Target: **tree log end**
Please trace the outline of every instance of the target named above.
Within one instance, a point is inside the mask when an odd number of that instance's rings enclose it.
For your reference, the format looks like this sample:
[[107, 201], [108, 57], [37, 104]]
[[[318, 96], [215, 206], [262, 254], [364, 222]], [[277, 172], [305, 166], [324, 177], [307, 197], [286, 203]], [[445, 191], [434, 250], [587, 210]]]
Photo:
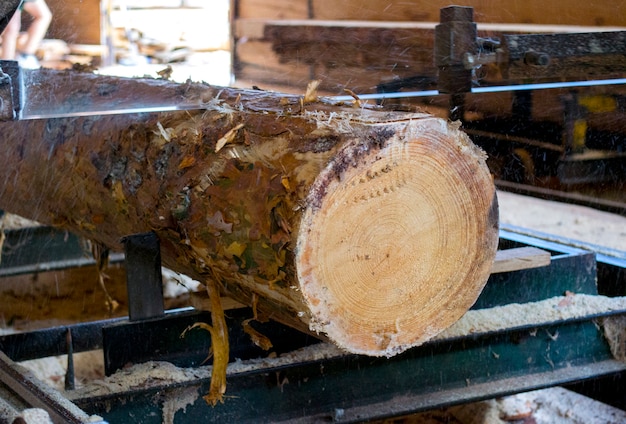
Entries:
[[339, 153], [317, 178], [311, 190], [301, 224], [296, 253], [296, 263], [300, 288], [309, 310], [304, 316], [311, 330], [326, 334], [334, 343], [350, 352], [375, 356], [392, 356], [428, 340], [458, 320], [473, 304], [484, 287], [494, 260], [498, 242], [498, 211], [494, 183], [485, 162], [485, 155], [455, 126], [435, 118], [398, 122], [382, 131], [373, 125]]

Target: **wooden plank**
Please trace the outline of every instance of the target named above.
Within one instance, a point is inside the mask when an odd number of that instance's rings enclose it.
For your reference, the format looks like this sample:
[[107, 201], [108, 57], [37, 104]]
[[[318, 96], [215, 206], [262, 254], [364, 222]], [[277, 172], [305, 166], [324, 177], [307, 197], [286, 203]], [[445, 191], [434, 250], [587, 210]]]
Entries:
[[46, 37], [60, 39], [72, 44], [102, 44], [101, 23], [101, 4], [100, 0], [46, 0], [53, 14], [53, 18]]
[[[294, 74], [303, 75], [308, 79], [318, 79], [322, 81], [320, 87], [326, 90], [334, 91], [341, 87], [346, 87], [361, 93], [374, 91], [376, 85], [382, 82], [421, 75], [432, 76], [436, 75], [433, 60], [435, 22], [390, 22], [358, 21], [278, 20], [240, 19], [235, 22], [236, 58], [235, 77], [261, 82], [291, 86], [293, 81], [285, 81], [263, 73], [270, 62], [278, 74]], [[545, 25], [478, 24], [480, 37], [501, 37], [503, 33], [563, 33], [614, 30], [625, 29], [614, 27], [593, 27]], [[486, 80], [500, 81], [501, 75], [497, 72], [491, 72]], [[251, 43], [257, 43], [253, 49]]]
[[[481, 22], [523, 23], [542, 24], [583, 25], [609, 26], [626, 24], [626, 3], [609, 0], [601, 0], [590, 2], [576, 2], [575, 6], [569, 3], [559, 2], [548, 2], [541, 0], [466, 0], [461, 5], [474, 7], [475, 21]], [[382, 2], [378, 0], [355, 0], [339, 1], [333, 0], [312, 0], [312, 14], [315, 19], [334, 19], [408, 21], [439, 21], [439, 9], [451, 5], [450, 0], [414, 0], [398, 2]], [[283, 0], [283, 4], [290, 3]]]
[[254, 40], [242, 41], [236, 44], [234, 70], [236, 80], [246, 80], [246, 86], [256, 85], [264, 89], [271, 85], [276, 87], [278, 91], [290, 92], [293, 87], [297, 93], [304, 93], [307, 83], [312, 80], [311, 67], [305, 64], [291, 63], [281, 63], [278, 57], [273, 51], [270, 43]]
[[265, 27], [268, 22], [277, 22], [273, 20], [269, 21], [266, 19], [237, 19], [233, 21], [233, 35], [235, 39], [254, 40], [259, 40], [263, 38], [264, 30]]
[[[393, 21], [429, 21], [434, 22], [439, 20], [440, 9], [449, 6], [450, 2], [446, 0], [427, 1], [423, 0], [414, 0], [388, 3], [375, 0], [348, 0], [339, 2], [335, 0], [236, 0], [236, 18], [304, 19], [309, 18], [319, 19]], [[578, 25], [607, 26], [617, 26], [626, 25], [626, 4], [615, 2], [611, 0], [600, 0], [592, 2], [578, 3], [573, 7], [560, 2], [547, 2], [540, 0], [467, 0], [462, 5], [474, 7], [475, 20], [479, 22]]]
[[[412, 30], [416, 31], [423, 30], [433, 31], [439, 21], [404, 22], [392, 21], [344, 20], [296, 19], [288, 19], [282, 20], [256, 18], [252, 19], [235, 19], [235, 33], [236, 37], [262, 38], [265, 26], [281, 26], [298, 28], [313, 27], [317, 29], [328, 28], [351, 28]], [[490, 33], [563, 33], [617, 31], [626, 29], [626, 21], [621, 25], [610, 26], [584, 25], [538, 24], [500, 22], [496, 23], [489, 23], [477, 22], [478, 30], [486, 36]]]
[[521, 248], [516, 248], [497, 251], [495, 260], [492, 268], [491, 273], [500, 273], [541, 267], [549, 265], [551, 261], [550, 253], [541, 249], [534, 247], [519, 247]]
[[234, 18], [253, 18], [276, 19], [306, 19], [311, 17], [309, 13], [309, 0], [291, 0], [287, 1], [281, 0], [234, 0], [233, 4]]

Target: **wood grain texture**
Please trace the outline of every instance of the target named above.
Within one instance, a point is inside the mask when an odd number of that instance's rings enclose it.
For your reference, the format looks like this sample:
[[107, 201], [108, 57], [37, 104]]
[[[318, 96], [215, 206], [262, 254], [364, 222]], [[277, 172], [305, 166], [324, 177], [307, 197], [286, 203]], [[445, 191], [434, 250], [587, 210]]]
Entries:
[[[475, 20], [479, 22], [543, 24], [618, 26], [626, 24], [626, 5], [608, 0], [597, 1], [572, 5], [559, 2], [547, 2], [539, 0], [466, 0], [461, 5], [474, 8]], [[383, 2], [375, 0], [352, 0], [339, 2], [331, 0], [313, 0], [312, 4], [313, 8], [312, 14], [315, 19], [389, 20], [402, 21], [439, 21], [439, 10], [450, 5], [450, 1], [440, 0], [434, 1], [416, 0], [397, 2]]]
[[[260, 84], [280, 84], [287, 88], [293, 86], [300, 74], [321, 80], [321, 87], [331, 92], [340, 92], [344, 87], [360, 93], [375, 92], [377, 84], [421, 76], [434, 79], [438, 73], [434, 64], [434, 30], [436, 22], [293, 19], [279, 20], [237, 19], [234, 27], [236, 43], [235, 58], [235, 77]], [[506, 69], [501, 69], [492, 65], [481, 67], [481, 82], [486, 83], [500, 83], [527, 80], [529, 73], [537, 78], [554, 77], [555, 72], [573, 78], [581, 78], [587, 75], [588, 67], [574, 66], [577, 60], [553, 59], [554, 72], [539, 71], [516, 62]], [[503, 38], [504, 34], [561, 33], [612, 31], [623, 29], [618, 27], [487, 23], [478, 23], [478, 36], [485, 38]], [[432, 83], [423, 87], [411, 86], [407, 89], [433, 89]], [[611, 59], [618, 65], [624, 61], [621, 57]]]
[[63, 40], [71, 44], [104, 44], [104, 38], [101, 29], [101, 0], [47, 0], [47, 4], [53, 14], [53, 18], [49, 28], [47, 37]]
[[498, 273], [515, 271], [540, 267], [549, 265], [551, 261], [551, 257], [550, 253], [541, 249], [533, 247], [522, 247], [513, 249], [499, 250], [496, 254], [495, 260], [492, 268], [491, 273]]

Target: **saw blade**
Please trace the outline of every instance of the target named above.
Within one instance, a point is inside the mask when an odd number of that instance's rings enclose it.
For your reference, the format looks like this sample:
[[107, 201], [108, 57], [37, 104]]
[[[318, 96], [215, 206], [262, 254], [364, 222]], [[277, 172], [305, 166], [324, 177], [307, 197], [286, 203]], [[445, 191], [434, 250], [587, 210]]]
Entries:
[[20, 113], [19, 120], [26, 120], [79, 117], [98, 116], [122, 114], [152, 113], [161, 112], [169, 112], [187, 110], [193, 110], [204, 109], [203, 104], [178, 104], [176, 105], [134, 106], [122, 107], [118, 106], [114, 107], [100, 108], [71, 111], [40, 110], [35, 110], [27, 107]]
[[[172, 98], [173, 97], [154, 99], [148, 101], [140, 95], [134, 95], [132, 90], [117, 90], [115, 95], [98, 95], [73, 92], [61, 99], [55, 89], [46, 84], [46, 73], [39, 70], [31, 70], [23, 69], [21, 79], [22, 103], [18, 118], [22, 120], [96, 116], [122, 114], [169, 112], [188, 110], [203, 110], [207, 107], [200, 99]], [[622, 85], [626, 84], [626, 78], [586, 81], [564, 82], [476, 87], [472, 88], [471, 93], [493, 93], [526, 90], [569, 89], [582, 87]], [[395, 92], [385, 93], [366, 93], [357, 95], [359, 100], [377, 100], [424, 97], [431, 97], [444, 95], [437, 90]], [[332, 104], [355, 100], [354, 95], [344, 95], [340, 96], [320, 96], [321, 101]], [[72, 78], [80, 78], [76, 76], [69, 76], [67, 83], [71, 85]], [[70, 92], [65, 88], [64, 93]]]
[[[20, 120], [26, 120], [79, 117], [142, 113], [169, 112], [187, 110], [205, 109], [206, 105], [199, 98], [169, 97], [155, 98], [151, 96], [146, 97], [136, 93], [132, 90], [114, 89], [107, 85], [115, 85], [115, 81], [99, 83], [96, 78], [93, 83], [103, 87], [95, 89], [105, 91], [110, 90], [113, 94], [96, 95], [92, 92], [73, 91], [64, 86], [62, 90], [53, 86], [46, 81], [47, 73], [42, 70], [21, 69], [20, 83], [21, 97], [21, 109], [18, 114]], [[82, 75], [68, 75], [66, 84], [71, 88], [73, 79], [83, 78]], [[129, 81], [133, 79], [124, 78], [119, 81]]]
[[[517, 91], [542, 90], [553, 89], [567, 89], [597, 86], [620, 85], [626, 84], [626, 78], [620, 79], [612, 79], [581, 81], [565, 82], [558, 82], [495, 86], [473, 87], [470, 93], [473, 94], [510, 92]], [[422, 91], [416, 91], [396, 92], [382, 93], [360, 94], [358, 96], [359, 100], [378, 100], [421, 97], [431, 97], [445, 94], [435, 90], [426, 90]], [[333, 96], [323, 97], [327, 100], [333, 102], [342, 102], [355, 100], [354, 96], [350, 95], [343, 95], [341, 96]]]

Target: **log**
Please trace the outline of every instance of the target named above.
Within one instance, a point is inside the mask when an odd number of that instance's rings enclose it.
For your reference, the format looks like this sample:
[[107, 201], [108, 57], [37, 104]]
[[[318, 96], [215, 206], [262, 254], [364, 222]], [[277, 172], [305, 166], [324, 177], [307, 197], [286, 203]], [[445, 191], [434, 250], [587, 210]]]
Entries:
[[0, 209], [65, 229], [119, 250], [122, 236], [153, 230], [160, 238], [164, 265], [195, 278], [216, 281], [223, 293], [255, 308], [259, 315], [319, 334], [349, 352], [388, 357], [425, 342], [460, 318], [473, 305], [489, 276], [498, 244], [498, 218], [495, 188], [483, 154], [455, 124], [424, 114], [381, 111], [361, 105], [338, 105], [316, 99], [315, 95], [301, 96], [155, 80], [126, 79], [43, 69], [30, 98], [54, 93], [50, 108], [59, 111], [77, 110], [90, 103], [114, 104], [123, 98], [138, 98], [147, 106], [176, 99], [198, 104], [201, 110], [62, 118], [0, 123], [3, 165], [0, 169]]

